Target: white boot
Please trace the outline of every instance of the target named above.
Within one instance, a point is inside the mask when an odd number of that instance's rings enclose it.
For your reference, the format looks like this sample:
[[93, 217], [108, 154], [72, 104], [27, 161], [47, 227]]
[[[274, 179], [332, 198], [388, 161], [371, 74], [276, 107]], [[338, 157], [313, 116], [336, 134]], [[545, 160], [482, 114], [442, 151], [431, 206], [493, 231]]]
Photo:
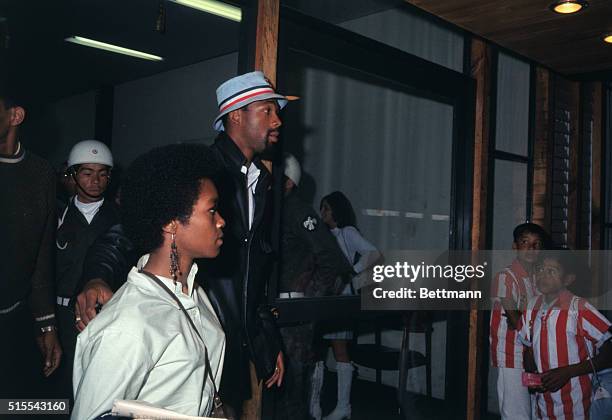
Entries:
[[310, 392], [309, 399], [309, 410], [310, 416], [316, 420], [321, 420], [322, 416], [321, 406], [320, 401], [320, 396], [324, 378], [324, 362], [319, 360], [315, 365], [311, 380]]
[[353, 371], [354, 369], [351, 363], [343, 362], [337, 362], [338, 392], [337, 390], [338, 400], [335, 409], [327, 416], [322, 420], [337, 420], [350, 419], [351, 415], [350, 395], [352, 382]]

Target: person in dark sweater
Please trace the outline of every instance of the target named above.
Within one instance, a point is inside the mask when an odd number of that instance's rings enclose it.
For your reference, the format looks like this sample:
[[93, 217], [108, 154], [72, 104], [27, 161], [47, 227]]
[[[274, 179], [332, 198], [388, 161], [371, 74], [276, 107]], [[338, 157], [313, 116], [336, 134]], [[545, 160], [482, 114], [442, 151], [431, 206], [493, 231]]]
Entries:
[[41, 363], [34, 344], [36, 340], [44, 361], [42, 369], [45, 376], [49, 376], [59, 366], [62, 352], [57, 335], [53, 295], [54, 237], [56, 220], [55, 209], [55, 176], [53, 168], [48, 162], [24, 149], [18, 138], [19, 127], [25, 119], [25, 109], [7, 94], [0, 91], [0, 203], [1, 234], [0, 249], [0, 330], [8, 343], [2, 346], [3, 355], [0, 359], [0, 394], [2, 398], [13, 397], [33, 397], [36, 391]]

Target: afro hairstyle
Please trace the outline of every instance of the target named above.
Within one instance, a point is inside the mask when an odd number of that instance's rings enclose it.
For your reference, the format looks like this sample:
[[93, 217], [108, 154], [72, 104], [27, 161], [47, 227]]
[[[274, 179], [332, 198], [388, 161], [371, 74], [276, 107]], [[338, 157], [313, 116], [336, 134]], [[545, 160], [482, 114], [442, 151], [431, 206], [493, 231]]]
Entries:
[[137, 158], [126, 171], [121, 188], [121, 213], [123, 226], [127, 235], [133, 242], [137, 250], [142, 253], [148, 253], [160, 247], [163, 242], [162, 228], [175, 219], [182, 223], [188, 222], [200, 193], [201, 181], [208, 179], [215, 183], [215, 178], [220, 169], [220, 165], [209, 148], [203, 145], [187, 144], [174, 144], [153, 149]]

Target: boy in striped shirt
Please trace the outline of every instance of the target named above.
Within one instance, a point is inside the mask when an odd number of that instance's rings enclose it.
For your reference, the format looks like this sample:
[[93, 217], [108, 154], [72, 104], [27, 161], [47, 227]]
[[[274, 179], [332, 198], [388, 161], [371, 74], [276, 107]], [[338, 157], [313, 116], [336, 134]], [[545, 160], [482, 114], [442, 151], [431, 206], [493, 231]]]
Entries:
[[525, 363], [526, 368], [532, 367], [540, 374], [542, 385], [536, 389], [536, 416], [542, 419], [588, 419], [592, 393], [590, 373], [594, 370], [600, 370], [612, 366], [610, 323], [598, 310], [585, 300], [572, 294], [567, 288], [575, 279], [576, 270], [569, 251], [551, 251], [543, 255], [537, 271], [536, 284], [541, 294], [530, 301], [527, 310], [522, 316], [522, 327], [520, 331], [521, 342], [526, 346]]
[[490, 342], [492, 366], [498, 370], [497, 388], [501, 419], [528, 420], [532, 417], [531, 398], [528, 389], [522, 386], [521, 376], [523, 372], [523, 347], [518, 338], [518, 332], [521, 327], [521, 315], [526, 308], [528, 300], [537, 294], [533, 272], [541, 250], [546, 242], [547, 234], [539, 225], [531, 223], [524, 223], [516, 227], [513, 232], [513, 243], [512, 247], [516, 252], [516, 257], [512, 264], [497, 274], [492, 285], [493, 308], [491, 313], [490, 326]]

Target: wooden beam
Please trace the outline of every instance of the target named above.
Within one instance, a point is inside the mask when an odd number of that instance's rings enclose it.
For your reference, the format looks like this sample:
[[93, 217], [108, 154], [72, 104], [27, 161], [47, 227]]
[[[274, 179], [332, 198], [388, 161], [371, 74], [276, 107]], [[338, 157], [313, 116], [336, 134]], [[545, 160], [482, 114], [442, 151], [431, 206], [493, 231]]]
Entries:
[[547, 232], [551, 232], [551, 210], [552, 184], [551, 180], [552, 170], [552, 147], [551, 126], [553, 119], [551, 104], [551, 80], [549, 70], [543, 68], [539, 66], [536, 69], [535, 127], [535, 132], [533, 158], [533, 184], [532, 217], [533, 222], [543, 227]]
[[[256, 15], [254, 56], [253, 61], [247, 59], [247, 63], [253, 63], [253, 70], [259, 70], [263, 72], [271, 83], [275, 86], [277, 73], [278, 37], [279, 20], [280, 0], [255, 0], [257, 13]], [[251, 380], [252, 398], [244, 403], [243, 408], [242, 420], [257, 420], [268, 416], [262, 415], [262, 411], [267, 412], [268, 408], [263, 406], [264, 400], [262, 393], [263, 389], [262, 382], [257, 380], [252, 368], [251, 371]], [[267, 160], [262, 162], [271, 173], [273, 169], [272, 162]], [[247, 23], [248, 32], [252, 32], [252, 26]], [[247, 38], [251, 37], [252, 33], [246, 33]], [[248, 42], [247, 45], [253, 45]]]
[[256, 37], [255, 46], [255, 57], [254, 64], [255, 70], [261, 70], [274, 85], [276, 82], [276, 74], [278, 47], [279, 8], [279, 0], [258, 0], [257, 9]]
[[[490, 133], [489, 132], [490, 124], [489, 120], [490, 116], [491, 65], [492, 61], [490, 46], [484, 41], [480, 39], [472, 39], [471, 52], [471, 75], [476, 81], [475, 127], [474, 148], [473, 196], [472, 250], [486, 249], [487, 227], [487, 214], [488, 166]], [[482, 361], [483, 313], [477, 309], [477, 302], [472, 302], [469, 317], [468, 350], [467, 420], [476, 420], [480, 418], [481, 373]]]
[[491, 66], [492, 60], [490, 47], [485, 41], [473, 38], [471, 50], [471, 75], [476, 81], [475, 127], [474, 148], [473, 199], [473, 217], [471, 237], [472, 249], [486, 249], [487, 225], [487, 206], [489, 141], [489, 130], [490, 124], [489, 119], [491, 79]]

